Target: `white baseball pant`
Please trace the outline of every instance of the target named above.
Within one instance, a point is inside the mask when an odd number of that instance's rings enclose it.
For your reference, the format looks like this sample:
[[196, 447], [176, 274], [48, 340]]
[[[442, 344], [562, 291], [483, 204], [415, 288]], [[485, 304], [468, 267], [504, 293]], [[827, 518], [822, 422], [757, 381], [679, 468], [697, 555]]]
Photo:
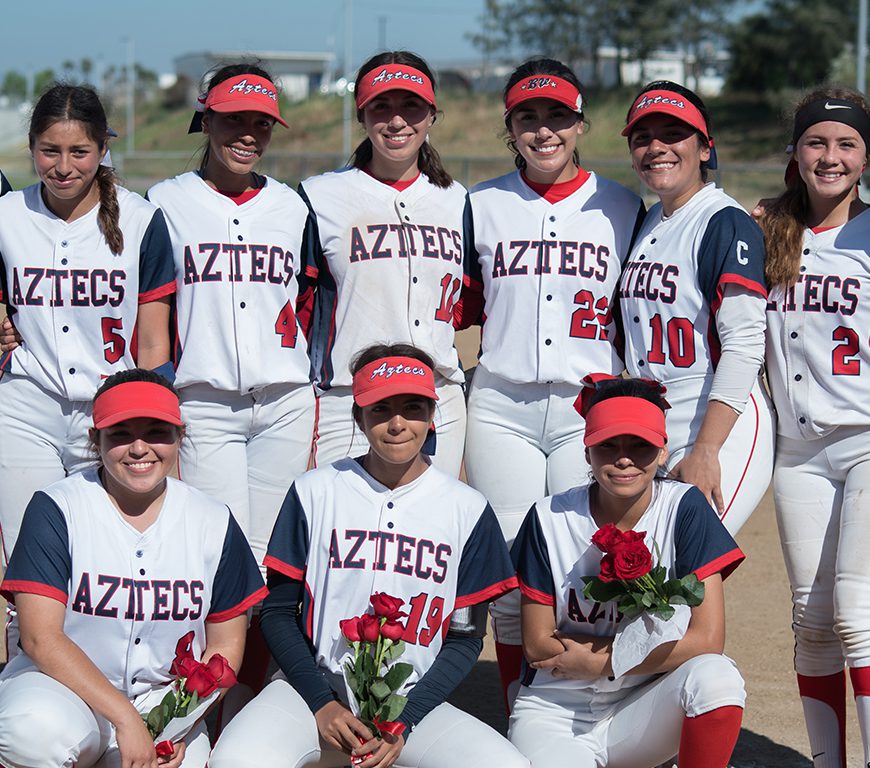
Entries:
[[[277, 679], [237, 715], [224, 731], [209, 758], [209, 768], [298, 768], [302, 766], [316, 766], [320, 768], [335, 768], [348, 765], [349, 756], [320, 741], [314, 717], [302, 698], [284, 679]], [[447, 703], [443, 703], [430, 712], [411, 732], [405, 734], [406, 743], [395, 764], [396, 768], [443, 768], [450, 765], [480, 768], [528, 768], [530, 764], [506, 739], [486, 724]]]
[[[114, 726], [107, 720], [94, 712], [71, 690], [54, 679], [28, 666], [23, 671], [11, 674], [0, 680], [0, 764], [9, 768], [117, 768], [121, 765]], [[209, 754], [209, 739], [204, 723], [200, 722], [185, 739], [187, 749], [182, 768], [205, 768]], [[145, 713], [158, 704], [168, 689], [163, 687], [137, 697], [132, 703], [140, 713]]]
[[[369, 445], [364, 433], [354, 422], [352, 416], [353, 397], [350, 387], [334, 387], [318, 395], [318, 409], [313, 458], [317, 466], [323, 467], [349, 456], [354, 457], [363, 455], [368, 451]], [[462, 385], [451, 382], [436, 374], [436, 391], [438, 395], [434, 419], [436, 434], [436, 451], [432, 458], [432, 464], [453, 477], [459, 477], [465, 441], [466, 421], [466, 407]]]
[[[775, 413], [768, 394], [757, 379], [745, 409], [740, 415], [720, 451], [721, 487], [726, 509], [720, 517], [731, 535], [736, 535], [758, 505], [769, 487], [773, 469], [776, 428]], [[694, 443], [706, 412], [707, 400], [706, 392], [699, 395], [697, 380], [668, 383], [666, 397], [671, 406], [666, 415], [669, 455], [666, 469], [670, 470], [682, 459]]]
[[635, 689], [590, 695], [577, 689], [537, 689], [523, 686], [513, 706], [508, 737], [518, 749], [530, 759], [532, 768], [555, 768], [560, 765], [581, 768], [648, 768], [663, 762], [677, 753], [684, 718], [698, 716], [724, 706], [744, 707], [745, 695], [743, 680], [733, 661], [724, 655], [706, 654], [691, 659], [673, 671]]
[[[468, 483], [483, 494], [493, 507], [508, 545], [512, 544], [527, 512], [534, 503], [544, 497], [589, 482], [589, 472], [583, 441], [585, 423], [572, 406], [581, 388], [571, 384], [518, 384], [499, 377], [478, 365], [473, 377], [469, 399], [465, 460]], [[490, 605], [496, 642], [512, 645], [521, 645], [519, 618], [520, 594], [517, 589]]]
[[274, 384], [246, 395], [214, 389], [206, 384], [185, 386], [180, 392], [182, 417], [187, 426], [187, 434], [182, 442], [179, 460], [179, 475], [187, 483], [227, 504], [247, 537], [258, 563], [262, 564], [276, 518], [289, 488], [295, 479], [307, 469], [313, 432], [315, 408], [313, 388], [309, 385]]
[[810, 676], [830, 675], [842, 671], [844, 658], [850, 667], [870, 666], [870, 487], [870, 445], [866, 426], [839, 427], [827, 436], [813, 440], [793, 440], [780, 435], [777, 444], [774, 495], [782, 547], [793, 596], [793, 626], [795, 634], [795, 669], [800, 674]]

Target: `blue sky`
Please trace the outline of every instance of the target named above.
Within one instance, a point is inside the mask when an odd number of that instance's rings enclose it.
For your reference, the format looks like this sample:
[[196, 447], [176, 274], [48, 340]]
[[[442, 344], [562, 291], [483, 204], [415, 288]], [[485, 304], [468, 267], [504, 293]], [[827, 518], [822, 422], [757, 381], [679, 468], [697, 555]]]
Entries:
[[[250, 0], [113, 0], [11, 0], [3, 3], [3, 36], [0, 45], [0, 73], [14, 68], [24, 73], [50, 67], [59, 73], [64, 59], [77, 62], [85, 56], [104, 67], [124, 65], [127, 55], [127, 39], [133, 40], [136, 61], [158, 73], [173, 72], [173, 57], [184, 53], [206, 50], [229, 50], [233, 51], [282, 50], [335, 52], [340, 60], [344, 47], [344, 0]], [[354, 67], [380, 47], [381, 34], [385, 33], [386, 47], [413, 49], [434, 63], [478, 56], [464, 34], [476, 28], [485, 0], [408, 0], [400, 2], [381, 0], [352, 0]]]

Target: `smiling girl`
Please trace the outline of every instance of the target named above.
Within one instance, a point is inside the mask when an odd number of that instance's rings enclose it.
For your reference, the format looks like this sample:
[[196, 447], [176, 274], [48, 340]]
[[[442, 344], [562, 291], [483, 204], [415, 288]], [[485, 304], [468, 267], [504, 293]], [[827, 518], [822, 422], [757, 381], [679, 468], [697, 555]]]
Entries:
[[[725, 617], [722, 581], [744, 557], [699, 490], [687, 484], [657, 478], [668, 459], [664, 391], [656, 382], [592, 375], [575, 406], [585, 419], [584, 450], [594, 481], [538, 502], [531, 508], [512, 548], [522, 592], [522, 637], [527, 671], [510, 719], [509, 739], [530, 759], [533, 768], [612, 766], [622, 768], [648, 768], [679, 752], [679, 768], [725, 768], [739, 733], [745, 696], [742, 679], [733, 662], [724, 655]], [[616, 679], [612, 670], [614, 637], [622, 620], [614, 603], [597, 603], [584, 595], [585, 577], [598, 575], [602, 554], [592, 541], [597, 531], [606, 525], [638, 533], [671, 579], [694, 573], [706, 587], [703, 602], [694, 609], [683, 637], [656, 646], [639, 665]]]
[[366, 451], [366, 441], [353, 422], [349, 364], [354, 354], [370, 344], [385, 341], [410, 343], [427, 352], [434, 361], [439, 398], [435, 418], [439, 442], [433, 458], [436, 465], [458, 478], [465, 436], [464, 378], [454, 346], [453, 305], [458, 296], [465, 268], [468, 219], [466, 190], [445, 171], [429, 137], [437, 115], [434, 78], [425, 60], [405, 50], [378, 54], [361, 65], [355, 85], [357, 116], [367, 135], [356, 149], [347, 168], [306, 179], [299, 188], [312, 211], [314, 225], [309, 234], [306, 273], [316, 284], [313, 324], [309, 335], [313, 374], [318, 390], [318, 415], [314, 457], [318, 466]]
[[627, 137], [633, 167], [638, 177], [660, 200], [648, 213], [623, 270], [619, 293], [626, 368], [631, 375], [654, 378], [667, 386], [672, 407], [667, 416], [671, 450], [667, 466], [670, 476], [698, 486], [716, 509], [730, 532], [736, 533], [756, 507], [768, 486], [772, 469], [775, 415], [759, 379], [764, 352], [766, 288], [763, 270], [764, 248], [760, 230], [739, 204], [706, 179], [708, 171], [717, 167], [709, 116], [702, 100], [688, 89], [665, 80], [648, 84], [638, 95], [628, 113], [623, 135]]
[[141, 716], [160, 702], [174, 676], [170, 671], [179, 639], [191, 631], [195, 656], [207, 661], [218, 652], [237, 670], [244, 646], [247, 609], [264, 596], [265, 589], [251, 550], [226, 506], [167, 476], [175, 468], [184, 431], [177, 395], [168, 382], [153, 372], [136, 369], [109, 376], [94, 397], [90, 442], [99, 459], [98, 467], [77, 473], [34, 494], [2, 585], [3, 594], [17, 605], [23, 651], [0, 674], [0, 763], [11, 766], [71, 766], [118, 765], [122, 768], [205, 767], [210, 745], [202, 722], [174, 747], [173, 755], [159, 759]]
[[[285, 679], [277, 679], [227, 726], [210, 759], [210, 768], [283, 767], [348, 764], [349, 755], [359, 759], [359, 768], [440, 768], [447, 765], [516, 768], [529, 765], [500, 734], [445, 701], [473, 666], [482, 648], [489, 600], [515, 587], [516, 581], [492, 511], [480, 494], [434, 466], [422, 451], [438, 399], [431, 357], [413, 346], [398, 344], [371, 346], [360, 353], [352, 367], [353, 417], [370, 445], [366, 454], [306, 473], [290, 488], [268, 547], [269, 595], [263, 606], [262, 628]], [[353, 652], [341, 636], [339, 620], [367, 612], [371, 595], [381, 591], [398, 598], [408, 609], [401, 660], [414, 668], [401, 692], [408, 700], [391, 734], [376, 738], [351, 710], [342, 673]]]
[[[106, 375], [133, 367], [156, 368], [169, 361], [169, 303], [175, 287], [171, 248], [163, 215], [153, 204], [117, 185], [113, 169], [103, 164], [110, 134], [103, 108], [94, 90], [80, 86], [55, 85], [41, 97], [34, 108], [29, 129], [29, 144], [39, 182], [21, 191], [11, 192], [0, 198], [0, 294], [25, 342], [0, 357], [0, 487], [0, 521], [5, 559], [12, 555], [25, 507], [35, 491], [92, 462], [87, 442], [92, 396]], [[16, 651], [16, 637], [10, 636], [7, 647], [13, 656]]]
[[[465, 464], [468, 481], [492, 503], [506, 539], [510, 545], [530, 505], [537, 499], [582, 483], [588, 470], [577, 457], [582, 455], [583, 423], [571, 407], [583, 377], [595, 369], [617, 374], [624, 366], [607, 332], [612, 298], [643, 207], [636, 194], [579, 166], [577, 144], [586, 129], [584, 99], [580, 83], [568, 67], [552, 59], [535, 59], [520, 66], [509, 76], [504, 93], [504, 123], [517, 171], [478, 185], [472, 192], [476, 260], [464, 293], [460, 320], [462, 325], [483, 321], [481, 354], [469, 397]], [[519, 597], [515, 594], [493, 605], [493, 625], [504, 692], [520, 677]]]
[[870, 142], [870, 106], [862, 95], [848, 88], [818, 88], [800, 101], [794, 112], [787, 188], [768, 208], [761, 220], [767, 249], [766, 273], [771, 289], [768, 307], [767, 352], [768, 376], [778, 416], [774, 495], [784, 555], [792, 590], [795, 664], [812, 754], [817, 768], [845, 767], [845, 664], [849, 669], [864, 746], [864, 764], [870, 762], [870, 567], [867, 556], [868, 505], [864, 498], [870, 488], [870, 396], [870, 354], [866, 333], [870, 320], [867, 293], [870, 282], [870, 215], [856, 190], [868, 161]]

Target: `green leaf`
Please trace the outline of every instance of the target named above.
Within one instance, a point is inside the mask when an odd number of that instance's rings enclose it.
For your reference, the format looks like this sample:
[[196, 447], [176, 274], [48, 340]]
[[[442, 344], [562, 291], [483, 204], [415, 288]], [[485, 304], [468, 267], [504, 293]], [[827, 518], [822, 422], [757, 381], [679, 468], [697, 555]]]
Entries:
[[388, 684], [385, 682], [383, 678], [377, 678], [372, 684], [369, 689], [371, 695], [381, 701], [386, 699], [391, 695], [392, 691]]
[[621, 609], [623, 616], [628, 619], [631, 619], [644, 612], [644, 610], [641, 606], [631, 605]]
[[187, 709], [187, 713], [193, 710], [197, 707], [199, 700], [199, 696], [197, 692], [194, 692], [191, 697], [191, 699]]
[[387, 649], [383, 657], [386, 662], [389, 662], [399, 657], [405, 651], [405, 641], [399, 640]]
[[705, 588], [703, 582], [699, 581], [695, 574], [689, 574], [681, 579], [682, 587], [682, 594], [686, 599], [688, 604], [693, 606], [700, 605], [704, 598]]
[[393, 721], [401, 714], [405, 707], [407, 700], [405, 696], [393, 694], [384, 702], [380, 709], [380, 719], [387, 721]]
[[602, 603], [611, 601], [616, 599], [623, 593], [624, 587], [619, 581], [609, 582], [603, 582], [595, 578], [589, 581], [584, 589], [584, 595], [588, 598]]
[[670, 597], [669, 602], [672, 605], [688, 605], [688, 601], [681, 594], [677, 594]]
[[385, 677], [385, 681], [392, 693], [397, 691], [413, 672], [414, 668], [411, 664], [399, 662], [393, 665], [390, 669]]
[[648, 592], [644, 592], [641, 597], [641, 601], [642, 605], [646, 608], [652, 608], [654, 601], [654, 596]]
[[156, 737], [163, 729], [164, 720], [163, 715], [163, 707], [162, 704], [155, 707], [149, 712], [146, 720], [150, 732]]
[[657, 608], [654, 612], [662, 618], [662, 619], [667, 620], [671, 619], [674, 614], [674, 608], [667, 604], [663, 604], [663, 605]]

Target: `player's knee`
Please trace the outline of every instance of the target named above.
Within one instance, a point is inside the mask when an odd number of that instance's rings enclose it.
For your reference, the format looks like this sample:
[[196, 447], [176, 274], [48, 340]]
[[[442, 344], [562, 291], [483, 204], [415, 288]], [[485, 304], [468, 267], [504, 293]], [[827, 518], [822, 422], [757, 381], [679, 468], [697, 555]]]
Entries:
[[814, 626], [805, 621], [796, 620], [793, 625], [795, 640], [795, 668], [798, 673], [813, 676], [832, 674], [842, 668], [843, 660], [843, 645], [834, 625], [820, 626]]
[[743, 707], [745, 703], [745, 690], [744, 681], [733, 661], [726, 656], [719, 654], [705, 654], [689, 660], [672, 674], [680, 673], [684, 676], [682, 692], [682, 706], [687, 715], [692, 717], [723, 706], [736, 706]]

